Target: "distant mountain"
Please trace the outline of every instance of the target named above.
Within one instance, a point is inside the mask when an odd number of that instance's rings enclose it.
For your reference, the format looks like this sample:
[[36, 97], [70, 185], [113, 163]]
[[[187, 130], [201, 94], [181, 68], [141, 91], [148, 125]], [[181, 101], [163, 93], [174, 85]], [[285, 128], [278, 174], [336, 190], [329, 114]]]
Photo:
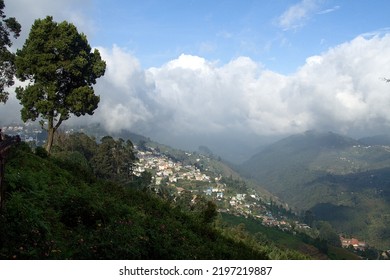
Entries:
[[120, 132], [115, 133], [111, 134], [115, 137], [126, 139], [130, 139], [131, 140], [133, 144], [138, 144], [143, 141], [146, 142], [150, 142], [151, 140], [151, 139], [142, 135], [132, 132], [131, 131], [122, 129]]
[[358, 140], [330, 132], [324, 133], [309, 131], [304, 133], [290, 136], [279, 141], [267, 147], [240, 166], [240, 172], [245, 176], [253, 179], [269, 191], [299, 210], [310, 210], [318, 219], [329, 220], [338, 231], [358, 235], [379, 248], [390, 248], [390, 148], [386, 145], [373, 145], [368, 143], [385, 143], [385, 137], [369, 138]]
[[367, 137], [366, 137], [359, 139], [359, 142], [366, 145], [377, 145], [386, 146], [390, 146], [390, 135], [375, 135], [377, 136]]
[[92, 123], [88, 125], [78, 125], [80, 126], [72, 125], [67, 125], [69, 126], [64, 125], [62, 129], [65, 131], [76, 132], [82, 132], [97, 139], [98, 141], [105, 136], [109, 135], [115, 138], [121, 138], [125, 140], [130, 140], [134, 144], [138, 144], [143, 141], [146, 142], [150, 142], [151, 139], [142, 135], [133, 132], [126, 129], [122, 129], [119, 131], [114, 132], [110, 132], [103, 127], [100, 123]]
[[290, 136], [279, 141], [267, 147], [242, 164], [240, 168], [242, 174], [246, 176], [254, 179], [263, 184], [276, 194], [283, 198], [283, 193], [292, 185], [300, 184], [307, 180], [314, 179], [317, 175], [308, 173], [308, 171], [316, 171], [315, 165], [317, 160], [325, 155], [334, 154], [345, 149], [361, 144], [357, 140], [339, 135], [331, 132], [327, 133], [320, 133], [313, 131], [307, 131], [307, 132]]

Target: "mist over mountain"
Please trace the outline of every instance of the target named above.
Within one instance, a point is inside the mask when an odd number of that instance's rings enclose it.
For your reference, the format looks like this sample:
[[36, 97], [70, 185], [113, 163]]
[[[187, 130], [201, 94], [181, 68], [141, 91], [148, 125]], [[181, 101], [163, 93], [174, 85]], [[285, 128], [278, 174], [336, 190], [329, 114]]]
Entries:
[[364, 137], [358, 140], [360, 142], [367, 145], [375, 145], [390, 146], [390, 135], [386, 134], [381, 134], [383, 135], [377, 135], [369, 137]]
[[[33, 5], [27, 0], [0, 0], [0, 10], [5, 26], [0, 26], [2, 46], [16, 55], [1, 55], [0, 88], [5, 80], [7, 101], [0, 92], [0, 122], [2, 146], [0, 225], [0, 258], [5, 258], [98, 259], [182, 258], [206, 259], [271, 259], [313, 256], [347, 259], [339, 247], [345, 239], [355, 238], [368, 243], [356, 250], [362, 258], [390, 258], [390, 135], [385, 134], [390, 128], [390, 31], [387, 13], [390, 3], [382, 0], [380, 4], [313, 0], [281, 1], [185, 1], [121, 1], [115, 5], [108, 1], [36, 0]], [[54, 19], [71, 33], [77, 29], [80, 34], [63, 40], [58, 34], [68, 34], [62, 29], [56, 33], [40, 32]], [[15, 32], [11, 43], [8, 38], [11, 25], [18, 26], [13, 17], [21, 22], [22, 30]], [[69, 64], [68, 53], [77, 60]], [[11, 148], [10, 141], [16, 139], [18, 144]], [[77, 36], [76, 44], [68, 43]]]
[[358, 235], [379, 247], [390, 246], [390, 188], [390, 149], [388, 145], [380, 145], [386, 143], [387, 137], [381, 136], [366, 138], [358, 140], [331, 132], [324, 133], [313, 131], [309, 131], [304, 133], [293, 135], [278, 141], [268, 146], [240, 166], [241, 174], [256, 181], [263, 187], [287, 203], [298, 211], [310, 211], [317, 219], [329, 221], [338, 231], [354, 235]]
[[384, 143], [385, 138], [381, 136], [365, 138], [361, 140], [356, 139], [331, 132], [326, 132], [308, 131], [304, 133], [292, 135], [282, 139], [266, 147], [261, 151], [254, 155], [240, 166], [241, 173], [248, 177], [253, 178], [277, 195], [300, 208], [311, 207], [310, 203], [302, 204], [303, 196], [297, 194], [293, 197], [290, 196], [290, 191], [295, 191], [295, 188], [302, 188], [307, 184], [314, 182], [318, 177], [327, 175], [340, 176], [353, 174], [390, 167], [390, 149], [385, 145], [373, 145], [374, 141]]
[[[110, 134], [126, 129], [151, 138], [161, 143], [191, 150], [197, 149], [198, 145], [205, 145], [215, 153], [233, 162], [240, 163], [258, 151], [258, 147], [295, 133], [299, 133], [313, 128], [361, 137], [382, 133], [388, 129], [389, 84], [382, 80], [390, 71], [389, 55], [390, 35], [379, 35], [373, 36], [359, 36], [348, 42], [339, 45], [315, 56], [310, 57], [291, 74], [284, 74], [273, 71], [249, 57], [243, 56], [233, 58], [228, 62], [213, 61], [197, 55], [182, 54], [160, 66], [143, 68], [139, 58], [127, 50], [116, 45], [110, 47], [97, 47], [107, 64], [106, 73], [95, 86], [95, 91], [100, 97], [99, 107], [93, 115], [68, 120], [74, 124], [100, 122]], [[6, 105], [0, 104], [0, 119], [7, 122], [20, 120], [20, 106], [10, 88], [10, 98]], [[19, 86], [21, 82], [17, 81], [15, 86]]]

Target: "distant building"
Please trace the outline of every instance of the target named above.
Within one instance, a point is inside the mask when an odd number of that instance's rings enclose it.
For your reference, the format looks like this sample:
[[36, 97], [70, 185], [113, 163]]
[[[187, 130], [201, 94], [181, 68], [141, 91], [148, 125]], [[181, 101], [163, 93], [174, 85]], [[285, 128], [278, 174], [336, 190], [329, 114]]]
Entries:
[[235, 206], [237, 203], [236, 199], [237, 198], [233, 197], [232, 198], [229, 203], [230, 203], [231, 206]]
[[364, 251], [367, 247], [367, 244], [364, 242], [357, 240], [359, 239], [353, 238], [345, 238], [341, 236], [340, 239], [342, 246], [342, 247], [347, 248], [351, 246], [356, 250], [360, 250]]

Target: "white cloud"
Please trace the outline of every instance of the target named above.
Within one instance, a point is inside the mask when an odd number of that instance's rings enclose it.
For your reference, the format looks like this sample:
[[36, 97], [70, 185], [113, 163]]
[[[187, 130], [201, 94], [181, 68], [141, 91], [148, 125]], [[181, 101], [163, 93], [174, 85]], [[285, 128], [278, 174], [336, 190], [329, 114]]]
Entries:
[[303, 0], [298, 3], [290, 7], [279, 17], [278, 22], [279, 26], [285, 30], [289, 30], [298, 28], [304, 25], [307, 19], [318, 9], [319, 5], [319, 0]]
[[98, 88], [102, 97], [98, 115], [110, 129], [123, 127], [147, 131], [151, 137], [178, 138], [190, 135], [202, 137], [209, 135], [234, 135], [243, 131], [258, 135], [279, 135], [293, 133], [315, 128], [344, 132], [353, 132], [387, 128], [390, 118], [388, 111], [390, 104], [390, 86], [379, 79], [390, 73], [390, 35], [370, 38], [358, 37], [350, 42], [338, 46], [320, 55], [309, 57], [304, 65], [293, 74], [288, 76], [269, 71], [247, 57], [239, 57], [224, 65], [208, 61], [201, 57], [184, 54], [159, 68], [141, 69], [137, 61], [132, 55], [116, 46], [111, 50], [100, 49], [108, 64], [107, 73]]
[[14, 0], [10, 1], [5, 1], [5, 12], [8, 17], [16, 17], [17, 21], [21, 24], [22, 28], [21, 36], [15, 41], [14, 48], [21, 48], [30, 31], [32, 25], [36, 19], [43, 18], [47, 16], [53, 16], [53, 20], [59, 22], [66, 20], [76, 25], [79, 31], [91, 36], [95, 33], [95, 29], [93, 21], [91, 21], [87, 15], [87, 11], [91, 9], [93, 1], [89, 0], [82, 1], [76, 0], [34, 0], [33, 2], [30, 0]]
[[309, 60], [295, 75], [295, 79], [300, 85], [299, 90], [304, 93], [305, 110], [311, 113], [317, 127], [329, 127], [334, 130], [357, 130], [364, 131], [385, 123], [377, 124], [378, 119], [390, 119], [387, 113], [390, 102], [390, 97], [387, 93], [390, 89], [386, 83], [380, 81], [380, 78], [390, 73], [389, 58], [390, 35], [382, 37], [376, 37], [369, 39], [358, 37], [351, 41], [330, 50], [319, 57]]
[[[111, 131], [126, 128], [169, 144], [176, 144], [184, 139], [194, 145], [207, 144], [208, 138], [221, 145], [232, 139], [239, 139], [246, 143], [265, 135], [285, 135], [310, 129], [323, 129], [347, 133], [382, 133], [390, 128], [390, 85], [381, 80], [382, 77], [390, 78], [390, 35], [385, 30], [380, 33], [365, 34], [320, 54], [307, 58], [306, 62], [292, 75], [283, 75], [266, 69], [259, 63], [248, 57], [238, 57], [225, 64], [188, 54], [184, 54], [158, 68], [142, 69], [138, 59], [129, 51], [113, 44], [111, 48], [98, 47], [107, 65], [106, 74], [96, 82], [95, 92], [102, 97], [99, 107], [92, 117], [77, 118], [77, 122], [83, 119], [99, 121]], [[318, 10], [318, 1], [304, 0], [287, 10], [280, 18], [280, 25], [286, 29], [297, 27]], [[31, 24], [35, 18], [52, 14], [60, 20], [65, 17], [63, 13], [69, 13], [75, 1], [41, 1], [36, 6], [47, 3], [46, 10], [41, 11], [32, 7], [25, 17], [20, 17], [21, 21]], [[0, 108], [1, 120], [9, 120], [11, 116], [19, 117], [19, 105], [14, 96], [10, 96], [9, 102]], [[93, 32], [81, 9], [76, 13], [78, 24], [87, 30], [82, 32]], [[14, 2], [7, 2], [7, 8], [29, 7], [27, 0], [19, 0]], [[6, 10], [7, 16], [12, 16], [11, 10]], [[89, 2], [82, 2], [86, 9]]]
[[114, 45], [112, 49], [98, 48], [101, 54], [102, 59], [106, 61], [106, 74], [99, 80], [95, 89], [96, 94], [101, 95], [101, 101], [98, 109], [94, 117], [103, 123], [109, 131], [117, 131], [121, 129], [125, 129], [136, 128], [139, 123], [145, 124], [153, 116], [148, 107], [154, 102], [148, 100], [148, 96], [154, 89], [154, 83], [148, 81], [137, 59], [129, 53]]
[[326, 14], [334, 12], [340, 9], [340, 7], [341, 6], [337, 5], [331, 8], [325, 9], [318, 12], [317, 14]]
[[245, 132], [254, 135], [283, 135], [315, 128], [344, 132], [382, 132], [389, 128], [390, 86], [380, 78], [390, 76], [390, 35], [367, 38], [360, 36], [351, 41], [333, 48], [322, 54], [308, 58], [305, 64], [292, 75], [287, 76], [268, 70], [248, 57], [239, 57], [224, 65], [220, 65], [197, 56], [183, 55], [158, 68], [142, 69], [137, 59], [129, 52], [114, 45], [111, 49], [99, 48], [103, 58], [107, 63], [107, 70], [105, 76], [99, 79], [94, 91], [101, 96], [101, 102], [92, 119], [100, 121], [111, 131], [127, 128], [154, 137], [163, 139], [167, 142], [185, 137], [200, 138], [222, 135], [236, 135]]

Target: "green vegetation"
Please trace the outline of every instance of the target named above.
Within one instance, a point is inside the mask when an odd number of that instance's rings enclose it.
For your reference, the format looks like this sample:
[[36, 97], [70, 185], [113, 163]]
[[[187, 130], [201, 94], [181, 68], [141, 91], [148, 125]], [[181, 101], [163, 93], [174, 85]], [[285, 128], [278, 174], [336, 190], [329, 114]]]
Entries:
[[0, 103], [6, 103], [9, 93], [5, 91], [5, 87], [11, 87], [14, 83], [14, 75], [16, 70], [14, 63], [15, 55], [8, 49], [12, 46], [12, 42], [10, 36], [12, 32], [14, 38], [18, 38], [22, 27], [15, 18], [7, 18], [4, 12], [5, 7], [4, 0], [0, 0], [0, 59]]
[[[332, 225], [348, 234], [360, 233], [373, 244], [390, 245], [390, 238], [388, 209], [390, 180], [389, 173], [390, 156], [379, 147], [367, 153], [363, 150], [355, 149], [356, 141], [330, 133], [324, 136], [310, 132], [302, 136], [293, 136], [273, 146], [247, 163], [247, 174], [294, 205], [309, 209], [302, 218], [314, 228], [312, 232], [296, 231], [297, 223], [292, 223], [295, 213], [283, 206], [278, 199], [252, 181], [244, 180], [206, 147], [200, 147], [201, 153], [189, 153], [154, 143], [141, 136], [136, 136], [140, 149], [147, 149], [147, 144], [181, 165], [188, 176], [166, 177], [153, 178], [158, 168], [165, 169], [164, 165], [150, 165], [152, 170], [133, 172], [138, 158], [126, 131], [119, 132], [127, 137], [108, 136], [92, 138], [82, 133], [70, 134], [58, 133], [59, 126], [71, 116], [92, 115], [101, 99], [94, 92], [93, 86], [98, 78], [104, 75], [106, 65], [97, 50], [92, 51], [85, 35], [79, 33], [74, 25], [68, 22], [56, 23], [51, 16], [36, 20], [22, 49], [17, 51], [16, 56], [9, 51], [11, 33], [18, 38], [21, 25], [13, 18], [6, 18], [3, 12], [5, 2], [0, 0], [0, 77], [0, 102], [6, 103], [8, 95], [3, 88], [13, 85], [13, 76], [30, 83], [15, 90], [22, 106], [21, 115], [23, 121], [40, 119], [40, 126], [48, 132], [46, 147], [31, 147], [22, 142], [8, 153], [2, 149], [2, 160], [7, 159], [6, 171], [1, 170], [2, 190], [0, 216], [0, 259], [261, 259], [354, 258], [338, 247], [340, 240]], [[271, 226], [280, 226], [279, 230], [262, 226], [259, 219]], [[330, 222], [315, 222], [316, 215]], [[279, 221], [273, 217], [274, 212], [284, 219]], [[366, 256], [375, 257], [375, 252], [367, 251]], [[236, 215], [219, 214], [218, 210], [232, 213]], [[329, 209], [337, 217], [327, 217]], [[216, 192], [211, 187], [212, 182], [218, 187]], [[206, 187], [209, 198], [203, 196]], [[227, 191], [222, 192], [219, 187], [226, 187]], [[347, 218], [353, 222], [345, 224]]]
[[[181, 162], [185, 165], [193, 165], [201, 171], [213, 179], [220, 176], [222, 177], [221, 183], [228, 184], [230, 189], [233, 189], [238, 192], [243, 192], [249, 189], [255, 189], [263, 198], [281, 203], [277, 197], [254, 181], [244, 178], [227, 163], [212, 155], [207, 155], [203, 153], [195, 152], [191, 152], [180, 150], [164, 145], [145, 139], [141, 139], [140, 145], [154, 148], [162, 154], [175, 161]], [[194, 186], [194, 183], [190, 182], [180, 182], [180, 185], [187, 187]]]
[[390, 203], [390, 178], [389, 174], [390, 162], [390, 154], [387, 146], [367, 146], [353, 139], [332, 133], [324, 133], [308, 132], [286, 138], [274, 144], [255, 156], [242, 166], [242, 173], [254, 179], [261, 185], [285, 201], [297, 211], [311, 210], [314, 219], [328, 221], [337, 232], [357, 237], [375, 247], [386, 251], [390, 246], [389, 223]]
[[338, 260], [347, 259], [361, 259], [357, 255], [342, 248], [332, 245], [325, 239], [311, 237], [307, 234], [300, 232], [296, 232], [294, 233], [286, 231], [282, 231], [278, 229], [264, 226], [257, 220], [240, 217], [227, 214], [222, 214], [223, 220], [226, 225], [233, 226], [238, 230], [246, 232], [262, 243], [265, 244], [277, 246], [281, 250], [277, 253], [288, 254], [290, 259], [295, 259], [297, 252], [308, 256], [313, 259], [334, 259]]
[[[96, 154], [89, 154], [89, 150], [84, 147], [84, 152], [79, 151], [87, 141], [72, 150], [58, 149], [50, 156], [40, 147], [34, 152], [24, 143], [14, 148], [8, 158], [6, 167], [5, 182], [7, 193], [4, 210], [0, 213], [0, 259], [7, 259], [274, 259], [305, 258], [303, 254], [291, 251], [287, 253], [275, 246], [260, 242], [247, 233], [237, 234], [237, 228], [219, 227], [215, 204], [200, 197], [194, 204], [186, 203], [184, 199], [177, 203], [168, 202], [150, 191], [144, 191], [118, 184], [119, 173], [117, 178], [103, 179], [99, 172], [94, 173], [93, 160], [88, 161], [85, 155], [94, 158]], [[104, 146], [104, 140], [96, 147]]]
[[98, 78], [104, 75], [106, 64], [101, 58], [98, 50], [92, 51], [85, 35], [79, 33], [74, 25], [65, 21], [61, 23], [54, 22], [52, 17], [36, 20], [22, 49], [17, 51], [15, 63], [16, 67], [16, 76], [22, 81], [30, 81], [26, 87], [17, 87], [16, 95], [22, 105], [21, 116], [23, 121], [41, 119], [41, 126], [47, 130], [48, 134], [46, 149], [50, 153], [55, 133], [64, 120], [69, 119], [70, 115], [80, 116], [87, 114], [92, 115], [101, 98], [94, 94], [93, 86]]

